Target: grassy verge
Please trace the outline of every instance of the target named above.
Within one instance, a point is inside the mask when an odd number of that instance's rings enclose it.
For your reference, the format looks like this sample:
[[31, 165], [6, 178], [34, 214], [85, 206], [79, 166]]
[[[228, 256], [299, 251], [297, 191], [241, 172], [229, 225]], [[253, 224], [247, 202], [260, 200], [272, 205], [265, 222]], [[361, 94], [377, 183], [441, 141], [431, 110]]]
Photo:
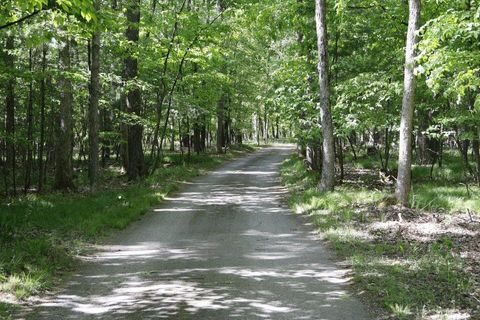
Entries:
[[359, 288], [365, 291], [395, 319], [465, 319], [468, 314], [473, 318], [480, 316], [478, 307], [479, 287], [478, 261], [462, 258], [467, 254], [478, 255], [479, 222], [465, 225], [466, 214], [457, 210], [469, 208], [480, 213], [479, 201], [473, 196], [480, 190], [473, 188], [467, 193], [465, 186], [442, 178], [437, 181], [421, 180], [422, 168], [414, 170], [415, 190], [412, 201], [418, 210], [405, 210], [389, 205], [388, 200], [393, 190], [389, 187], [380, 188], [371, 182], [376, 179], [373, 171], [362, 170], [362, 174], [355, 175], [356, 169], [352, 169], [345, 182], [332, 193], [319, 193], [315, 188], [318, 177], [317, 173], [306, 170], [302, 160], [294, 156], [284, 163], [282, 169], [283, 182], [292, 190], [290, 204], [297, 213], [308, 214], [323, 236], [334, 249], [340, 258], [348, 261], [354, 272], [354, 279]]
[[[87, 243], [94, 242], [112, 230], [124, 228], [144, 214], [153, 206], [159, 203], [170, 192], [178, 187], [180, 181], [189, 180], [205, 171], [213, 168], [226, 161], [244, 153], [253, 151], [254, 147], [244, 146], [232, 150], [227, 155], [192, 155], [189, 161], [177, 154], [168, 155], [165, 159], [169, 165], [161, 168], [152, 176], [140, 183], [122, 185], [117, 181], [104, 190], [95, 193], [31, 195], [0, 204], [0, 294], [10, 293], [20, 299], [38, 293], [52, 285], [56, 275], [73, 267], [76, 255], [81, 253]], [[5, 315], [9, 305], [0, 303], [0, 318]]]

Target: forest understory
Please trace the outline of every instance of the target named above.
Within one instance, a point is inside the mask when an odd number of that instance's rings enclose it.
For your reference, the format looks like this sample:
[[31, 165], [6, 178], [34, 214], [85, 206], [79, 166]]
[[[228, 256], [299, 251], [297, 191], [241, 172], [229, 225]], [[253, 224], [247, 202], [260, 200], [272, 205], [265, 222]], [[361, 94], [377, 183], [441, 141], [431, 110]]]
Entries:
[[339, 259], [352, 267], [355, 287], [371, 301], [385, 311], [383, 318], [408, 319], [475, 319], [480, 317], [480, 218], [478, 214], [480, 207], [480, 189], [477, 185], [466, 187], [460, 170], [455, 170], [459, 159], [450, 154], [443, 167], [435, 170], [433, 178], [429, 177], [429, 167], [417, 165], [413, 170], [414, 182], [411, 209], [392, 204], [393, 182], [383, 180], [377, 159], [364, 155], [356, 165], [346, 167], [343, 181], [334, 192], [325, 194], [319, 193], [316, 187], [319, 173], [309, 169], [302, 157], [294, 156], [284, 163], [282, 170], [282, 179], [291, 191], [290, 204], [297, 213], [309, 215], [312, 221], [318, 228], [319, 234], [337, 254]]

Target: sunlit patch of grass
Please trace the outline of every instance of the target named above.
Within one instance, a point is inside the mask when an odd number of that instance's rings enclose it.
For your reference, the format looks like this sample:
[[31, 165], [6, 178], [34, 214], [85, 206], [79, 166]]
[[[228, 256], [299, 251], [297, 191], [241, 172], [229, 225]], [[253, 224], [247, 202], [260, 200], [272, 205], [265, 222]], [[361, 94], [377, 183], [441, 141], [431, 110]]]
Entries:
[[297, 213], [310, 213], [315, 210], [326, 210], [337, 211], [353, 204], [364, 204], [375, 203], [387, 195], [387, 192], [378, 191], [374, 191], [366, 189], [361, 189], [353, 190], [347, 187], [339, 186], [334, 192], [322, 193], [313, 188], [308, 189], [303, 192], [295, 193], [291, 198], [291, 203]]
[[412, 203], [414, 207], [418, 209], [437, 210], [443, 210], [449, 212], [455, 212], [462, 211], [464, 212], [468, 209], [475, 212], [480, 213], [480, 188], [477, 186], [468, 186], [468, 190], [464, 184], [454, 183], [446, 185], [431, 183], [422, 183], [414, 186], [412, 198]]
[[[309, 180], [304, 176], [310, 174], [304, 167], [301, 159], [293, 157], [284, 163], [283, 172], [289, 174], [288, 181], [290, 186], [294, 186], [289, 202], [296, 212], [310, 215], [313, 223], [340, 257], [350, 262], [354, 271], [354, 279], [359, 288], [364, 289], [395, 318], [402, 319], [422, 318], [427, 314], [440, 314], [444, 311], [459, 305], [463, 308], [470, 308], [472, 303], [467, 297], [473, 285], [469, 275], [464, 270], [463, 260], [453, 253], [452, 242], [447, 236], [428, 244], [409, 241], [400, 236], [386, 241], [369, 233], [367, 227], [369, 222], [373, 222], [361, 216], [362, 212], [355, 209], [357, 204], [376, 206], [388, 193], [373, 189], [359, 188], [345, 184], [336, 188], [335, 192], [321, 193], [316, 190], [314, 184], [298, 186]], [[449, 185], [430, 182], [414, 186], [414, 203], [420, 209], [442, 209], [452, 212], [467, 208], [478, 209], [478, 189], [470, 188], [470, 197], [464, 185]], [[381, 216], [372, 219], [382, 220]]]
[[397, 303], [388, 306], [394, 316], [399, 319], [405, 319], [409, 316], [412, 315], [412, 312], [409, 306], [406, 306], [400, 305]]
[[31, 295], [37, 293], [44, 288], [45, 284], [45, 279], [39, 274], [34, 275], [24, 274], [15, 274], [7, 277], [4, 281], [0, 282], [0, 291], [13, 293], [17, 298], [21, 299]]
[[139, 183], [124, 186], [118, 185], [92, 193], [28, 195], [0, 205], [0, 292], [7, 292], [23, 298], [36, 293], [52, 284], [52, 280], [59, 272], [71, 270], [75, 263], [75, 256], [84, 251], [86, 242], [94, 242], [114, 229], [123, 229], [149, 211], [151, 207], [161, 202], [168, 193], [177, 189], [180, 182], [189, 180], [229, 159], [254, 150], [251, 146], [245, 145], [233, 148], [229, 153], [222, 155], [212, 154], [184, 156], [177, 154], [169, 154], [169, 167], [161, 167], [149, 178]]

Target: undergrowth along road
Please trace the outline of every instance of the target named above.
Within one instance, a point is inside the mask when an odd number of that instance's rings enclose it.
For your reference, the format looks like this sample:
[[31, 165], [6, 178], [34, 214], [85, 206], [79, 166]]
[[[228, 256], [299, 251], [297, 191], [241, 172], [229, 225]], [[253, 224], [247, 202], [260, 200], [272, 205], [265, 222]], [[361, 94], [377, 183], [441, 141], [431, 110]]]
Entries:
[[[323, 193], [317, 192], [318, 173], [308, 170], [301, 158], [292, 155], [282, 166], [282, 179], [291, 191], [289, 203], [297, 213], [308, 215], [323, 237], [336, 252], [339, 259], [347, 261], [353, 268], [355, 283], [359, 289], [367, 291], [372, 299], [395, 319], [464, 319], [480, 317], [479, 241], [480, 237], [480, 216], [457, 211], [461, 199], [470, 206], [478, 203], [475, 199], [469, 200], [462, 186], [455, 187], [454, 182], [447, 187], [422, 180], [421, 167], [413, 171], [417, 182], [414, 187], [417, 204], [428, 199], [432, 205], [414, 209], [402, 209], [390, 205], [391, 186], [380, 185], [377, 171], [369, 166], [368, 160], [364, 160], [366, 167], [349, 167], [343, 184], [337, 187], [335, 192]], [[446, 197], [441, 190], [458, 196]], [[450, 167], [445, 165], [444, 172], [451, 172]], [[452, 161], [451, 166], [459, 165]]]

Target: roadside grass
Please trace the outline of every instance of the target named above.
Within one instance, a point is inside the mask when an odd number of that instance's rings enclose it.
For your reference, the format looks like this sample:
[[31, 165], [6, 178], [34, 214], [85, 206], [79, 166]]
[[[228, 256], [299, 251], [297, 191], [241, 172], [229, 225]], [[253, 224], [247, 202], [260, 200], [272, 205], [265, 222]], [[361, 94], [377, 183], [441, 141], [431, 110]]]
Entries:
[[[396, 319], [422, 319], [433, 313], [437, 315], [445, 315], [452, 310], [473, 309], [472, 300], [468, 298], [472, 288], [472, 277], [464, 271], [465, 263], [453, 250], [453, 243], [447, 234], [427, 242], [417, 241], [404, 237], [400, 226], [397, 234], [388, 235], [374, 232], [370, 228], [374, 223], [386, 222], [388, 211], [377, 210], [393, 192], [392, 188], [379, 189], [375, 187], [353, 185], [346, 183], [336, 187], [335, 192], [321, 193], [316, 190], [317, 173], [306, 170], [303, 160], [295, 155], [283, 163], [281, 172], [284, 184], [291, 190], [290, 205], [297, 213], [309, 215], [322, 236], [334, 249], [340, 258], [349, 262], [354, 272], [354, 280], [360, 289], [364, 290]], [[447, 180], [440, 184], [430, 181], [422, 181], [414, 185], [413, 205], [419, 209], [439, 209], [450, 215], [467, 208], [480, 213], [480, 204], [478, 200], [478, 188], [471, 188], [469, 197], [464, 185], [453, 183], [450, 187]], [[444, 170], [449, 170], [450, 163], [444, 163]], [[376, 209], [378, 214], [369, 214]], [[458, 165], [453, 162], [450, 168]]]
[[[190, 180], [228, 160], [240, 155], [255, 150], [250, 145], [237, 147], [224, 155], [211, 154], [193, 155], [189, 158], [176, 154], [166, 154], [165, 165], [157, 170], [155, 174], [141, 182], [130, 184], [123, 180], [110, 183], [95, 193], [72, 194], [54, 193], [21, 197], [0, 204], [0, 292], [12, 294], [21, 299], [40, 292], [50, 287], [59, 273], [71, 270], [75, 265], [75, 257], [85, 251], [88, 243], [96, 242], [114, 229], [122, 229], [149, 211], [151, 207], [161, 202], [168, 193], [178, 188], [179, 182]], [[6, 304], [0, 305], [0, 313], [10, 307]]]
[[5, 303], [1, 301], [0, 302], [0, 319], [5, 320], [10, 320], [12, 319], [10, 315], [12, 312], [17, 306], [13, 305], [14, 304]]

